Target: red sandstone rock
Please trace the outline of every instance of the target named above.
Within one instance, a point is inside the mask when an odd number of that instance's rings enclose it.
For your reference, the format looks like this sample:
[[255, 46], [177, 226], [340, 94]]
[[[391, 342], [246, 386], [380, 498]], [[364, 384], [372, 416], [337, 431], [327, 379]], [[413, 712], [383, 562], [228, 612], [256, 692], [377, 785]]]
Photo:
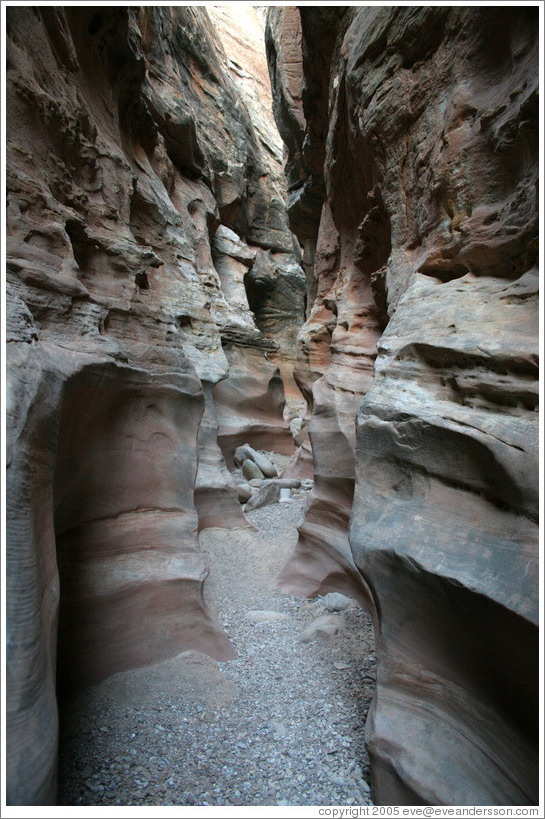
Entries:
[[[317, 483], [294, 557], [281, 573], [284, 586], [312, 594], [361, 587], [359, 598], [373, 610], [380, 662], [376, 697], [367, 727], [375, 802], [387, 804], [535, 804], [537, 799], [538, 652], [537, 647], [537, 362], [537, 15], [532, 8], [348, 8], [331, 10], [301, 7], [304, 139], [291, 107], [284, 112], [281, 133], [289, 129], [287, 171], [295, 186], [290, 213], [296, 233], [315, 251], [316, 299], [302, 333], [297, 378], [306, 397], [315, 396], [310, 428]], [[277, 64], [292, 46], [281, 43], [284, 9], [275, 9], [268, 17], [272, 72], [290, 89]], [[316, 192], [321, 190], [321, 219], [316, 221]], [[304, 141], [306, 166], [301, 169], [298, 146]]]
[[216, 404], [219, 427], [218, 440], [228, 466], [232, 468], [234, 452], [238, 446], [248, 442], [254, 449], [273, 450], [283, 454], [292, 454], [294, 450], [293, 440], [283, 416], [285, 401], [283, 385], [278, 368], [264, 357], [264, 352], [275, 348], [272, 343], [262, 340], [261, 347], [254, 346], [245, 348], [238, 343], [225, 343], [225, 350], [229, 363], [229, 378], [217, 384], [214, 389], [214, 400]]
[[251, 526], [241, 512], [238, 498], [239, 496], [232, 477], [227, 468], [218, 441], [218, 425], [213, 397], [213, 388], [211, 384], [203, 383], [206, 403], [198, 434], [198, 469], [195, 481], [194, 499], [199, 521], [199, 530], [217, 526], [221, 523], [222, 528], [238, 528]]
[[[218, 445], [216, 410], [224, 426], [242, 378], [255, 402], [256, 417], [244, 422], [261, 429], [250, 441], [274, 449], [278, 431], [280, 452], [294, 447], [282, 412], [284, 397], [277, 365], [268, 363], [265, 355], [281, 345], [266, 340], [254, 320], [244, 291], [257, 249], [297, 273], [297, 261], [278, 182], [282, 162], [265, 147], [262, 120], [257, 130], [226, 66], [226, 58], [205, 8], [129, 8], [71, 6], [66, 8], [9, 8], [7, 18], [7, 323], [9, 343], [7, 367], [7, 610], [8, 618], [7, 765], [8, 803], [29, 805], [54, 803], [57, 730], [56, 680], [64, 694], [125, 668], [153, 663], [191, 647], [225, 659], [232, 655], [230, 644], [203, 601], [202, 584], [208, 571], [198, 548], [197, 531], [207, 526], [246, 525]], [[222, 412], [212, 391], [221, 380], [229, 400]], [[302, 295], [290, 314], [302, 316]], [[228, 356], [234, 361], [231, 386]]]

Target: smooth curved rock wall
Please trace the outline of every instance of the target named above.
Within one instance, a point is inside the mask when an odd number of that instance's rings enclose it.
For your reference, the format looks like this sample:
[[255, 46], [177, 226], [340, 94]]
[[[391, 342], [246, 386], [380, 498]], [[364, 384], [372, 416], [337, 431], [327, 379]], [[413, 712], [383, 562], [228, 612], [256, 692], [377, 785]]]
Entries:
[[[374, 800], [383, 804], [536, 805], [538, 784], [538, 274], [538, 125], [538, 15], [534, 8], [352, 8], [323, 10], [300, 7], [300, 62], [293, 57], [293, 36], [283, 41], [283, 30], [294, 31], [293, 10], [273, 9], [268, 14], [268, 44], [272, 81], [283, 85], [285, 103], [277, 112], [288, 148], [289, 212], [301, 240], [315, 236], [316, 299], [300, 336], [298, 380], [315, 405], [310, 426], [317, 483], [295, 554], [281, 574], [284, 586], [312, 594], [359, 583], [374, 615], [379, 663], [377, 690], [366, 732], [372, 762]], [[277, 66], [285, 60], [290, 71], [287, 83]], [[316, 195], [321, 185], [320, 222], [316, 223]], [[330, 455], [342, 440], [345, 458]]]
[[[279, 157], [266, 148], [232, 79], [222, 44], [204, 8], [71, 7], [12, 7], [7, 14], [7, 608], [7, 797], [9, 804], [54, 804], [57, 731], [56, 688], [64, 695], [122, 669], [156, 662], [191, 647], [224, 659], [232, 655], [230, 644], [203, 601], [202, 585], [208, 571], [198, 548], [197, 531], [208, 526], [247, 526], [218, 443], [218, 418], [236, 423], [213, 395], [217, 382], [230, 383], [230, 350], [259, 400], [261, 424], [278, 432], [284, 447], [292, 440], [282, 415], [283, 389], [277, 366], [266, 361], [266, 350], [281, 353], [282, 339], [267, 340], [257, 325], [244, 291], [257, 253], [278, 254], [297, 272], [298, 247], [287, 225]], [[234, 238], [231, 249], [217, 265], [217, 244], [225, 231]], [[239, 289], [241, 301], [231, 299], [232, 288]]]
[[64, 391], [54, 482], [55, 534], [61, 593], [58, 641], [59, 686], [61, 693], [100, 681], [118, 671], [150, 664], [190, 647], [229, 659], [235, 656], [228, 640], [204, 605], [202, 587], [207, 571], [195, 537], [198, 521], [194, 496], [198, 456], [197, 438], [203, 413], [202, 385], [194, 375], [159, 378], [116, 366], [87, 367], [67, 382]]

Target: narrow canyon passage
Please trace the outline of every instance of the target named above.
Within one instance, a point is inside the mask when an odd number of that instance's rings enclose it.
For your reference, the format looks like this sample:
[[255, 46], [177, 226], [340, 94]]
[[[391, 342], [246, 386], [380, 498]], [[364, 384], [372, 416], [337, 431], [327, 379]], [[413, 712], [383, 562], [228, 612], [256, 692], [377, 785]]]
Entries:
[[344, 611], [328, 611], [329, 599], [308, 600], [282, 594], [274, 588], [274, 579], [294, 546], [309, 494], [303, 492], [289, 503], [276, 503], [246, 514], [256, 530], [208, 529], [201, 533], [201, 546], [212, 572], [205, 584], [205, 596], [232, 640], [238, 659], [219, 664], [199, 652], [188, 651], [157, 666], [117, 674], [100, 684], [86, 690], [61, 711], [59, 766], [59, 805], [288, 805], [371, 804], [369, 792], [370, 770], [364, 742], [364, 726], [375, 680], [374, 636], [370, 616], [354, 604]]
[[[542, 20], [536, 6], [252, 6], [11, 6], [6, 13], [5, 595], [6, 801], [8, 806], [103, 805], [374, 805], [386, 815], [396, 806], [526, 806], [544, 802], [539, 724], [541, 598], [539, 292], [539, 45]], [[278, 465], [261, 463], [264, 449]]]

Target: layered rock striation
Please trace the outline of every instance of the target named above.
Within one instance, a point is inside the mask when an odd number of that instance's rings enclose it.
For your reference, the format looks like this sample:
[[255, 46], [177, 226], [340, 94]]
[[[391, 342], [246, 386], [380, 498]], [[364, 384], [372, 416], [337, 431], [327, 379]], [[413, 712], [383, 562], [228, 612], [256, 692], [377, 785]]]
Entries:
[[535, 805], [538, 785], [538, 199], [538, 16], [535, 8], [315, 8], [268, 10], [267, 45], [278, 123], [287, 148], [288, 211], [292, 225], [306, 249], [307, 276], [314, 278], [315, 298], [299, 338], [298, 383], [313, 406], [310, 430], [315, 462], [314, 496], [295, 553], [280, 577], [285, 588], [310, 594], [348, 590], [374, 613], [379, 665], [376, 696], [366, 731], [373, 767], [373, 799], [382, 804]]
[[134, 9], [109, 7], [9, 8], [7, 16], [7, 755], [8, 803], [29, 805], [54, 803], [57, 730], [57, 691], [63, 696], [120, 670], [156, 662], [191, 647], [223, 660], [233, 656], [233, 648], [203, 601], [202, 585], [208, 571], [196, 541], [199, 528], [247, 526], [224, 457], [242, 440], [292, 453], [294, 445], [284, 413], [285, 396], [279, 367], [283, 335], [260, 319], [262, 270], [266, 270], [266, 295], [291, 287], [290, 322], [302, 321], [304, 276], [284, 207], [280, 159], [261, 119], [257, 128], [236, 85], [218, 34], [204, 8], [164, 7]]

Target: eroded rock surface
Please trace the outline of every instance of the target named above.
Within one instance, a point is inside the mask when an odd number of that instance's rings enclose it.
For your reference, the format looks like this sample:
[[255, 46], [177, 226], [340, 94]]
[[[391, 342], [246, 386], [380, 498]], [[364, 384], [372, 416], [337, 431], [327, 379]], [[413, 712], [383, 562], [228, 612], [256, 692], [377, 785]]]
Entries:
[[373, 798], [385, 804], [535, 804], [537, 800], [538, 660], [537, 630], [538, 346], [537, 210], [538, 140], [538, 17], [534, 8], [331, 8], [269, 9], [267, 43], [279, 128], [287, 147], [288, 211], [314, 274], [316, 295], [301, 333], [297, 380], [314, 407], [310, 427], [315, 466], [315, 489], [294, 555], [280, 576], [285, 587], [312, 594], [334, 589], [358, 598], [374, 612], [379, 655], [378, 689], [366, 735], [373, 763]]
[[255, 314], [260, 277], [268, 270], [267, 292], [274, 290], [276, 279], [293, 284], [290, 320], [303, 313], [304, 276], [284, 208], [280, 158], [261, 118], [257, 128], [233, 79], [220, 39], [204, 8], [9, 8], [7, 18], [7, 393], [8, 397], [7, 566], [8, 663], [7, 754], [8, 803], [45, 805], [54, 802], [57, 731], [56, 683], [64, 694], [121, 670], [166, 659], [188, 648], [225, 659], [233, 655], [229, 641], [203, 602], [202, 585], [208, 571], [197, 544], [198, 529], [247, 525], [218, 442], [238, 442], [265, 443], [293, 453], [293, 440], [283, 413], [285, 398], [278, 362], [282, 341], [275, 325], [267, 339]]

